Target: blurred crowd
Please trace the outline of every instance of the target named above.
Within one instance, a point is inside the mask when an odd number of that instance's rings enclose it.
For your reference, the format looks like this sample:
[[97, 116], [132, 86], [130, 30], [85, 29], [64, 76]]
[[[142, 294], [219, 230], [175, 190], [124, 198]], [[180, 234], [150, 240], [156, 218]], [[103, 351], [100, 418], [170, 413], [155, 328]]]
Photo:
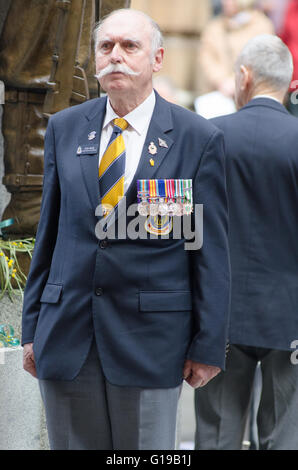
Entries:
[[[236, 110], [234, 99], [234, 66], [236, 58], [247, 42], [252, 38], [261, 34], [276, 34], [281, 37], [292, 53], [294, 64], [293, 80], [285, 103], [289, 111], [293, 114], [297, 114], [298, 88], [298, 0], [210, 0], [213, 15], [204, 28], [200, 38], [200, 44], [197, 59], [199, 74], [197, 86], [198, 94], [193, 103], [193, 107], [197, 113], [209, 118], [230, 113]], [[156, 84], [169, 100], [176, 101], [184, 105], [184, 98], [181, 94], [182, 90], [174, 90], [170, 77], [161, 77]]]
[[298, 0], [212, 0], [212, 4], [214, 16], [206, 26], [202, 34], [198, 60], [201, 76], [201, 93], [196, 99], [194, 105], [196, 111], [208, 118], [230, 113], [236, 110], [234, 100], [234, 65], [236, 58], [246, 43], [253, 37], [260, 34], [276, 34], [280, 36], [289, 48], [293, 56], [294, 64], [294, 72], [293, 79], [287, 100], [287, 107], [293, 114], [297, 113], [295, 104], [298, 87]]

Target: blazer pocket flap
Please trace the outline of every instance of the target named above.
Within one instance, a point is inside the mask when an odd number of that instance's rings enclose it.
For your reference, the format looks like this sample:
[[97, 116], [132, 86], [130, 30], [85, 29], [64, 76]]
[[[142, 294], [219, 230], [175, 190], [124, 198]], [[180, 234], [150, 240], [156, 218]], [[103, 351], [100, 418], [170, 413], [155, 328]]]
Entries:
[[47, 283], [43, 291], [42, 295], [40, 299], [40, 302], [49, 303], [58, 303], [59, 300], [61, 295], [62, 289], [62, 285], [51, 284]]
[[192, 297], [190, 291], [142, 291], [139, 293], [140, 305], [140, 311], [147, 312], [154, 312], [177, 311], [192, 311]]

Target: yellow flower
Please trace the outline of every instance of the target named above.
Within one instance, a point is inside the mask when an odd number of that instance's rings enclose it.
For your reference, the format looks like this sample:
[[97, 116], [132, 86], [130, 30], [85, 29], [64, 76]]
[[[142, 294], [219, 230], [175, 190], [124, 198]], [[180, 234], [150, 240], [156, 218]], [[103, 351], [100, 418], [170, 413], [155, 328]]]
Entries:
[[10, 259], [8, 263], [8, 266], [11, 267], [12, 266], [14, 262], [13, 259]]
[[15, 273], [12, 273], [11, 276], [13, 278], [15, 278]]
[[12, 245], [17, 246], [17, 243], [16, 242], [12, 242]]
[[5, 259], [8, 261], [9, 260], [8, 256], [5, 256]]
[[17, 269], [13, 269], [13, 271], [11, 272], [16, 273], [17, 271]]
[[3, 251], [2, 253], [1, 251], [0, 256], [3, 257], [4, 255]]

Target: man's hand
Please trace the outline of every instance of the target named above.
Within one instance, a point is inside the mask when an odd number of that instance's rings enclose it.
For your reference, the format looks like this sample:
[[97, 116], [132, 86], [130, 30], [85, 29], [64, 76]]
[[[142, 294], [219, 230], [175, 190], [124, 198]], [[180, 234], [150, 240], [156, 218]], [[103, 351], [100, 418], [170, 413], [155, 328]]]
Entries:
[[33, 348], [33, 343], [26, 343], [28, 344], [24, 344], [23, 351], [23, 368], [28, 372], [34, 377], [37, 377], [35, 363]]
[[186, 360], [184, 365], [183, 376], [186, 381], [194, 388], [201, 387], [205, 385], [221, 371], [219, 367], [208, 365], [203, 364], [190, 360]]

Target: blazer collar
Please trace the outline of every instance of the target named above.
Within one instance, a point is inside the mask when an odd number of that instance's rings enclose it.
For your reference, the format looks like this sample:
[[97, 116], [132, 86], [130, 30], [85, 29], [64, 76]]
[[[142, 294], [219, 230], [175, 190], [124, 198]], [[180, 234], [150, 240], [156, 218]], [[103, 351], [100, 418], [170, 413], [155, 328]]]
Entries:
[[251, 100], [243, 107], [239, 110], [240, 112], [243, 110], [254, 107], [263, 106], [261, 107], [266, 107], [288, 114], [288, 112], [284, 106], [279, 102], [270, 98], [260, 97], [261, 98], [256, 98]]
[[[82, 111], [87, 121], [82, 124], [82, 133], [78, 136], [77, 147], [77, 158], [79, 158], [84, 181], [86, 186], [91, 205], [94, 209], [94, 212], [100, 201], [98, 177], [98, 159], [100, 139], [101, 132], [106, 106], [106, 98], [99, 98], [87, 104], [90, 104]], [[92, 135], [93, 139], [89, 139]]]

